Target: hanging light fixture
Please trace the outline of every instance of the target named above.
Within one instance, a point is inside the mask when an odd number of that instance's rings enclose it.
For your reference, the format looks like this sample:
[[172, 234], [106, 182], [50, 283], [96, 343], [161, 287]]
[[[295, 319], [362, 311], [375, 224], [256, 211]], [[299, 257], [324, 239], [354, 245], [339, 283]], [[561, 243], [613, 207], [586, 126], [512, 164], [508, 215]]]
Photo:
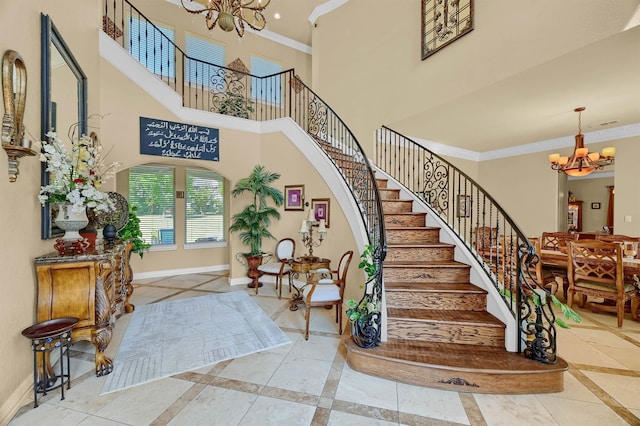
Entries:
[[574, 109], [578, 114], [578, 133], [575, 137], [575, 147], [572, 157], [562, 156], [558, 153], [550, 154], [549, 159], [552, 169], [570, 176], [585, 176], [614, 162], [615, 147], [607, 147], [602, 150], [602, 156], [597, 152], [588, 152], [588, 149], [584, 147], [584, 136], [581, 132], [581, 112], [585, 110], [585, 106]]
[[185, 4], [185, 0], [181, 0], [182, 7], [191, 14], [199, 14], [206, 12], [205, 16], [206, 24], [210, 31], [217, 25], [225, 32], [229, 32], [235, 29], [239, 36], [242, 37], [244, 33], [245, 24], [254, 30], [259, 31], [265, 28], [266, 22], [263, 11], [269, 4], [271, 0], [206, 0], [206, 4], [193, 0], [186, 0], [191, 5], [196, 2], [198, 8], [188, 8]]

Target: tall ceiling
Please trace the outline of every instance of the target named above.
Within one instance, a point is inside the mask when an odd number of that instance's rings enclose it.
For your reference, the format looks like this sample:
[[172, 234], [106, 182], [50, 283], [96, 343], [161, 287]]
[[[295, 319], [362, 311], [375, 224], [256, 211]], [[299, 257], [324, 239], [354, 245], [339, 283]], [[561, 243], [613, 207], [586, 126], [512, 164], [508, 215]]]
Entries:
[[[567, 54], [444, 104], [439, 104], [389, 124], [406, 135], [420, 138], [479, 153], [484, 153], [513, 146], [514, 139], [522, 143], [522, 134], [528, 135], [527, 143], [544, 142], [577, 134], [577, 115], [572, 108], [587, 107], [582, 116], [582, 130], [587, 136], [586, 143], [590, 141], [589, 132], [613, 132], [617, 129], [634, 124], [640, 125], [640, 24], [640, 11], [636, 11], [636, 16], [631, 18], [628, 30]], [[309, 19], [313, 15], [339, 6], [348, 0], [272, 0], [266, 11], [267, 30], [311, 47], [312, 24]], [[549, 105], [563, 104], [565, 99], [576, 99], [580, 104], [555, 115], [548, 113]], [[466, 129], [473, 129], [473, 138], [468, 134]], [[465, 125], [459, 125], [462, 116]], [[279, 19], [273, 18], [276, 13], [280, 15]], [[204, 4], [207, 0], [196, 0]]]

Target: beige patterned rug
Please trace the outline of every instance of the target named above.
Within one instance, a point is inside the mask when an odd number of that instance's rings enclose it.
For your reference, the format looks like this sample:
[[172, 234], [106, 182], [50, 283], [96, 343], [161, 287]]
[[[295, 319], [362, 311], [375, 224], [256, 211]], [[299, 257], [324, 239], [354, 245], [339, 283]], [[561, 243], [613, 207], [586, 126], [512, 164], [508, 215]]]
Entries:
[[108, 375], [101, 394], [108, 393], [200, 368], [225, 360], [231, 359], [291, 343], [291, 341], [259, 306], [244, 292], [239, 291], [216, 295], [211, 295], [138, 306], [133, 314], [114, 360], [113, 372]]

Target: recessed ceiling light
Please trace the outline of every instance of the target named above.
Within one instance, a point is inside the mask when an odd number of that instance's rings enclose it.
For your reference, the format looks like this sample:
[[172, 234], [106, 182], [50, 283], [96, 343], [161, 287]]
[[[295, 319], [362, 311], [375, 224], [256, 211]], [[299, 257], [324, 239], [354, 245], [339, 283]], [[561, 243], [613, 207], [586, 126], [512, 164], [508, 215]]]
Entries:
[[275, 12], [274, 15], [273, 15], [276, 20], [280, 19], [281, 17], [280, 13], [279, 12]]

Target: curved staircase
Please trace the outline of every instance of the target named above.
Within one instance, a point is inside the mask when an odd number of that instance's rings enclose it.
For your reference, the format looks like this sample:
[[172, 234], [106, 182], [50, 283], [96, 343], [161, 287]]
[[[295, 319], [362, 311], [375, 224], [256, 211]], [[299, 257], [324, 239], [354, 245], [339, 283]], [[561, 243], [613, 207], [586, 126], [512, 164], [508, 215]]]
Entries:
[[400, 189], [388, 189], [386, 179], [376, 179], [382, 199], [388, 249], [383, 268], [384, 286], [387, 311], [387, 341], [372, 349], [361, 349], [350, 339], [344, 339], [348, 350], [347, 361], [351, 368], [364, 373], [400, 382], [433, 388], [463, 392], [513, 394], [558, 392], [563, 390], [563, 374], [569, 366], [560, 357], [555, 365], [544, 364], [505, 350], [504, 324], [486, 311], [486, 291], [470, 283], [470, 266], [454, 260], [455, 245], [440, 242], [439, 228], [425, 226], [425, 213], [412, 212], [413, 201], [399, 199]]

